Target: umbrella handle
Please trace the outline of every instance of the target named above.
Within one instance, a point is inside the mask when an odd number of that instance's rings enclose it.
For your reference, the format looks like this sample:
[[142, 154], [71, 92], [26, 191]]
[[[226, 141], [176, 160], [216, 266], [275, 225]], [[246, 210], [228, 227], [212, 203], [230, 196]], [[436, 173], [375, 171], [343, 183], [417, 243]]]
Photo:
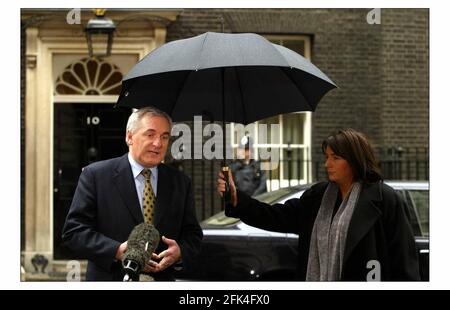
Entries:
[[229, 183], [228, 174], [228, 172], [230, 168], [227, 166], [223, 166], [221, 169], [224, 176], [225, 184], [225, 191], [223, 194], [223, 199], [224, 205], [231, 203], [231, 191]]

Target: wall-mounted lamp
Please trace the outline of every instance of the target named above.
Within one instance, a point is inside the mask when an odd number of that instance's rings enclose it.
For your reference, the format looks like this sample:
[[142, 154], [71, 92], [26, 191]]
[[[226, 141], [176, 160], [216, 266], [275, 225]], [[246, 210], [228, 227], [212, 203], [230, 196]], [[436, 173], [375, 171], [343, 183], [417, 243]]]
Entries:
[[111, 52], [113, 40], [113, 35], [116, 29], [116, 25], [114, 23], [111, 19], [105, 17], [106, 9], [94, 9], [95, 17], [89, 20], [85, 28], [86, 38], [90, 57], [106, 57], [111, 55]]

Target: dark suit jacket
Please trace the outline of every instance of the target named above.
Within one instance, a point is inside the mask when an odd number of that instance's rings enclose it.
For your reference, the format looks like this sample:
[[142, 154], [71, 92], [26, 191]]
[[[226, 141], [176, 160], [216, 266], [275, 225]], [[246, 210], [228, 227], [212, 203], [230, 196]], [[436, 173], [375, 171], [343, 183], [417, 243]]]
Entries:
[[[121, 243], [127, 240], [132, 229], [138, 224], [144, 221], [130, 165], [126, 154], [121, 157], [94, 163], [84, 168], [81, 174], [66, 221], [63, 231], [63, 240], [66, 246], [78, 256], [89, 260], [86, 275], [87, 280], [102, 281], [122, 280], [123, 276], [120, 262], [114, 260], [117, 249]], [[202, 231], [196, 218], [193, 192], [190, 179], [180, 172], [161, 163], [158, 167], [158, 188], [154, 222], [155, 228], [163, 235], [171, 239], [175, 239], [180, 246], [184, 268], [189, 268], [199, 251], [202, 237]], [[156, 280], [173, 280], [173, 268], [171, 267], [162, 272], [153, 274]], [[160, 240], [158, 249], [154, 252], [158, 253], [168, 247]]]
[[[405, 212], [404, 200], [390, 187], [380, 182], [364, 185], [350, 222], [345, 249], [341, 280], [348, 281], [366, 281], [368, 273], [372, 267], [368, 269], [367, 264], [370, 260], [378, 260], [381, 268], [381, 280], [395, 281], [420, 280], [418, 260], [413, 233]], [[247, 224], [267, 230], [299, 234], [297, 274], [298, 280], [305, 280], [306, 276], [310, 242], [312, 229], [321, 203], [322, 198], [328, 183], [324, 182], [315, 185], [304, 193], [300, 199], [292, 199], [282, 204], [278, 204], [271, 206], [251, 198], [244, 193], [238, 191], [238, 207], [227, 205], [226, 210], [226, 216], [239, 217]]]

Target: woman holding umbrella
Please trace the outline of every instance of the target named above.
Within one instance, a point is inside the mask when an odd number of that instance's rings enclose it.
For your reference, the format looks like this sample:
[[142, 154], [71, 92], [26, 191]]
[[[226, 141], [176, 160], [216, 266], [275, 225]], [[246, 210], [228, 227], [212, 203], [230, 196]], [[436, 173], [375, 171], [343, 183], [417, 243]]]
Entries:
[[[297, 276], [299, 280], [316, 281], [399, 281], [420, 280], [418, 262], [413, 233], [406, 215], [404, 201], [396, 194], [392, 188], [383, 183], [381, 174], [376, 162], [371, 144], [363, 134], [353, 129], [344, 129], [336, 132], [327, 137], [322, 144], [322, 150], [325, 156], [325, 165], [329, 181], [315, 184], [298, 199], [291, 199], [283, 204], [269, 205], [254, 199], [236, 189], [231, 173], [228, 174], [232, 199], [225, 210], [227, 216], [238, 217], [247, 224], [267, 230], [299, 234]], [[222, 196], [225, 190], [224, 175], [219, 171], [217, 190]]]

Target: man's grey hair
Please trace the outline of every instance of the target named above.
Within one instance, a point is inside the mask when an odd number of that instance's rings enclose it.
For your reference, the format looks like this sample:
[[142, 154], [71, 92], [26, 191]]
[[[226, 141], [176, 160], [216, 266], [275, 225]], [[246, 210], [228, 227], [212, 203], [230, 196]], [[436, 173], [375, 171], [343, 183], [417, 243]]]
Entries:
[[160, 110], [154, 107], [146, 107], [133, 111], [131, 115], [129, 116], [126, 128], [127, 133], [129, 130], [133, 135], [139, 128], [141, 119], [145, 116], [147, 115], [154, 116], [158, 116], [166, 118], [169, 123], [170, 128], [170, 132], [172, 128], [172, 121], [169, 115], [163, 111]]

